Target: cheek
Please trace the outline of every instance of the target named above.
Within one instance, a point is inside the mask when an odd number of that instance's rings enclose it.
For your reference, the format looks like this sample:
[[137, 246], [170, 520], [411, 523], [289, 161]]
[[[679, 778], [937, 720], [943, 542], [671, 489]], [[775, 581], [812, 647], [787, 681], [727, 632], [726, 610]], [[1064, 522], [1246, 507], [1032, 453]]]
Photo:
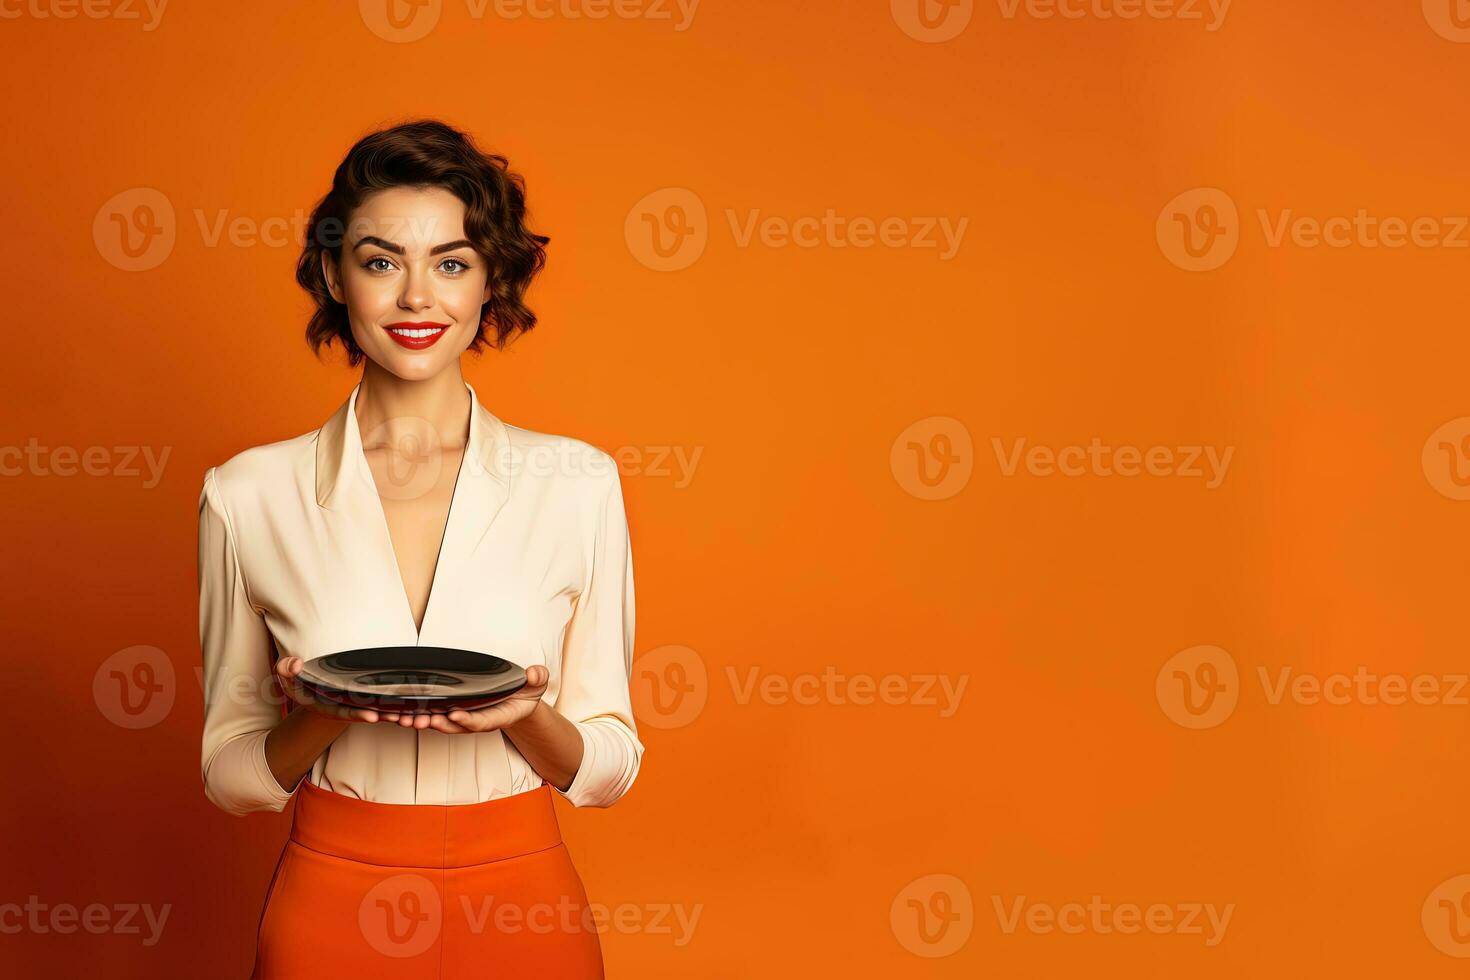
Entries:
[[371, 317], [393, 301], [392, 287], [384, 281], [361, 275], [355, 275], [350, 272], [343, 277], [344, 300], [349, 310], [360, 315]]
[[440, 290], [438, 299], [445, 309], [459, 323], [471, 322], [478, 324], [483, 303], [485, 279], [482, 277], [468, 278], [445, 283]]

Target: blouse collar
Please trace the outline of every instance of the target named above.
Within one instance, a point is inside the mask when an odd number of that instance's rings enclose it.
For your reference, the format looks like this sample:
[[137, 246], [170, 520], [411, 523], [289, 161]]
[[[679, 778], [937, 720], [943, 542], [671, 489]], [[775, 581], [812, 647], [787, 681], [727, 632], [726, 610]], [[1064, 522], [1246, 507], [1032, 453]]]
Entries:
[[[329, 510], [338, 508], [344, 503], [344, 494], [377, 493], [376, 484], [363, 449], [354, 406], [362, 385], [359, 380], [346, 400], [321, 427], [316, 439], [316, 498], [319, 505]], [[474, 387], [465, 381], [471, 397], [469, 434], [460, 476], [487, 483], [486, 488], [502, 502], [510, 487], [510, 441], [506, 425], [480, 403]], [[477, 493], [472, 486], [468, 495]]]

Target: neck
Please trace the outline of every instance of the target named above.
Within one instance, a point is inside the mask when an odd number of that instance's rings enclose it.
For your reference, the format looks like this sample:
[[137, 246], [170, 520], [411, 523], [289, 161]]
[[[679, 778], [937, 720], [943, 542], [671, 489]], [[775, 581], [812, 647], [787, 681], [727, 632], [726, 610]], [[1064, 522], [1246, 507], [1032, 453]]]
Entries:
[[437, 439], [437, 448], [447, 450], [462, 448], [467, 444], [471, 399], [457, 360], [433, 377], [419, 380], [406, 380], [387, 371], [369, 359], [365, 365], [355, 404], [355, 412], [365, 450], [414, 444], [424, 448], [431, 431]]

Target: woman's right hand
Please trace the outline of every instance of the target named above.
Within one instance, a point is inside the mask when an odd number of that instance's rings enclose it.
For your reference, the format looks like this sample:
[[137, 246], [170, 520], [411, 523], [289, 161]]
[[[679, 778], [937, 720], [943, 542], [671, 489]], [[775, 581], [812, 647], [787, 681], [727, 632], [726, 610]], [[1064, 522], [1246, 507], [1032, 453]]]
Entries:
[[331, 718], [353, 722], [375, 723], [384, 720], [377, 711], [371, 709], [355, 708], [328, 701], [316, 696], [299, 681], [298, 676], [304, 666], [304, 659], [296, 656], [285, 656], [278, 659], [275, 668], [277, 679], [288, 696], [299, 706]]

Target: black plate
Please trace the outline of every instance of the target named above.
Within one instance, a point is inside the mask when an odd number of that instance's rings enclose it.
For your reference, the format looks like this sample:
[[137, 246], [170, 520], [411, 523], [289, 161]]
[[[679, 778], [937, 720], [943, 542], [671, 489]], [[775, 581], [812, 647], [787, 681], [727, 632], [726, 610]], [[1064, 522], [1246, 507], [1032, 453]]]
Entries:
[[471, 710], [496, 703], [515, 693], [527, 683], [525, 669], [493, 655], [452, 648], [415, 646], [396, 646], [349, 650], [306, 661], [298, 678], [304, 687], [325, 700], [348, 706], [411, 713], [444, 714], [454, 710]]

